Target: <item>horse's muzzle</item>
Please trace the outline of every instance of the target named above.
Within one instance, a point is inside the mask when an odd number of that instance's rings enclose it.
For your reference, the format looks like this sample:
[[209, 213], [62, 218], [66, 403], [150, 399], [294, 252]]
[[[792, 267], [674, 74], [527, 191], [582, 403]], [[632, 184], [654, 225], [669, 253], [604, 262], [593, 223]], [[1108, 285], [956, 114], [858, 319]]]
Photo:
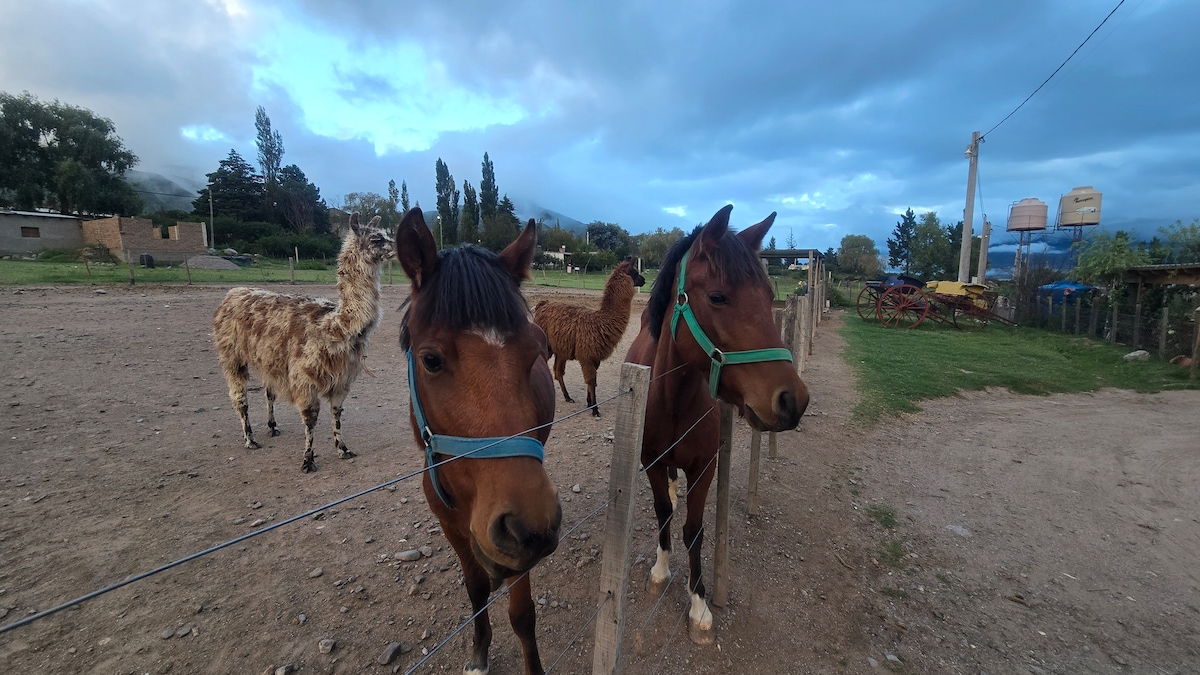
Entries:
[[562, 512], [560, 505], [555, 516], [547, 529], [533, 529], [517, 514], [507, 513], [495, 518], [489, 529], [490, 541], [497, 551], [518, 563], [512, 567], [521, 571], [531, 568], [542, 559], [554, 552], [558, 546]]

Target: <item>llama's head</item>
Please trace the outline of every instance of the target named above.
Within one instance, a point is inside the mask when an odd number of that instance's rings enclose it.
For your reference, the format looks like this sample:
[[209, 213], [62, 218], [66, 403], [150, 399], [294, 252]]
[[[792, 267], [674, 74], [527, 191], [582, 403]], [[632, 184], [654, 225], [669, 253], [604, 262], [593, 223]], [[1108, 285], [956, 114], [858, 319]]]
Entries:
[[375, 216], [364, 226], [359, 224], [359, 214], [355, 212], [350, 215], [350, 230], [343, 245], [343, 256], [349, 253], [369, 265], [379, 265], [396, 257], [396, 246], [392, 234], [380, 227], [381, 221], [380, 216]]
[[645, 283], [645, 279], [637, 270], [636, 262], [632, 256], [628, 256], [617, 266], [622, 268], [631, 278], [635, 287], [642, 287]]

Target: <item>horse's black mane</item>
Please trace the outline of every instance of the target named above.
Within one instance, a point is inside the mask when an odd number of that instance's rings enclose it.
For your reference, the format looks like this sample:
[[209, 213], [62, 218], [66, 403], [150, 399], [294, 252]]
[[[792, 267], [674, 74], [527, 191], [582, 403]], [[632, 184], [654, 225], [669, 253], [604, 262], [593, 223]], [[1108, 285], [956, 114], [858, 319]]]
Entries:
[[401, 307], [405, 310], [401, 321], [400, 342], [403, 350], [410, 349], [409, 314], [415, 310], [421, 323], [425, 325], [437, 324], [455, 331], [475, 329], [494, 329], [506, 335], [514, 335], [528, 324], [528, 305], [516, 282], [495, 253], [476, 245], [464, 244], [457, 248], [441, 250], [439, 270], [420, 291], [423, 301], [414, 307], [407, 299]]
[[[691, 247], [704, 226], [697, 226], [692, 233], [676, 241], [668, 251], [660, 267], [660, 272], [654, 283], [648, 305], [650, 333], [655, 340], [659, 339], [665, 314], [676, 302], [677, 281], [676, 275], [679, 262]], [[714, 266], [724, 283], [737, 284], [750, 280], [761, 279], [764, 284], [768, 281], [759, 261], [757, 252], [749, 248], [732, 229], [728, 229], [720, 244], [709, 252]]]

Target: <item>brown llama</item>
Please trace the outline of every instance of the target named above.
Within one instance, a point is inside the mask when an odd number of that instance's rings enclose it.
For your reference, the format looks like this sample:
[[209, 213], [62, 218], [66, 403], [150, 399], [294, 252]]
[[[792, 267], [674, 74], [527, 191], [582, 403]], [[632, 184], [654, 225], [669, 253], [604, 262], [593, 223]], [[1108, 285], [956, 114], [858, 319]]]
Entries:
[[[218, 308], [213, 319], [213, 336], [233, 406], [240, 417], [246, 449], [262, 447], [254, 440], [248, 414], [246, 386], [251, 368], [261, 377], [266, 398], [270, 436], [280, 435], [274, 415], [274, 404], [278, 394], [298, 408], [305, 424], [305, 442], [302, 472], [315, 471], [313, 447], [314, 428], [318, 418], [321, 396], [328, 400], [331, 409], [334, 444], [341, 458], [355, 457], [341, 439], [342, 405], [363, 365], [368, 338], [380, 321], [380, 276], [383, 263], [396, 257], [394, 237], [379, 227], [380, 217], [374, 217], [366, 227], [360, 226], [355, 212], [338, 258], [337, 285], [340, 299], [308, 298], [243, 287], [232, 288]], [[404, 218], [414, 217], [411, 210]]]
[[554, 375], [567, 402], [573, 402], [565, 385], [564, 378], [567, 362], [578, 359], [587, 389], [587, 403], [594, 416], [600, 416], [596, 398], [597, 371], [600, 363], [611, 355], [625, 331], [630, 317], [631, 303], [637, 287], [644, 285], [645, 280], [637, 271], [631, 258], [627, 258], [616, 266], [606, 282], [600, 309], [596, 310], [567, 303], [544, 300], [537, 303], [534, 314], [535, 321], [547, 335], [550, 352], [554, 357]]

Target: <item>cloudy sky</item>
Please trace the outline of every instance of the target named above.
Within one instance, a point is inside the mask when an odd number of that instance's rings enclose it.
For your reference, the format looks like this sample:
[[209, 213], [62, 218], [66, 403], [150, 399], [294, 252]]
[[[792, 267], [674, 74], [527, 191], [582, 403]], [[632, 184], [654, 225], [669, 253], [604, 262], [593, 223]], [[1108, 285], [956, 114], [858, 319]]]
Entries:
[[[232, 147], [254, 163], [254, 110], [262, 104], [285, 141], [284, 163], [298, 164], [332, 204], [351, 191], [386, 192], [387, 180], [406, 181], [414, 198], [433, 208], [435, 159], [443, 158], [457, 180], [479, 185], [481, 155], [490, 153], [500, 189], [525, 209], [538, 204], [582, 221], [613, 221], [633, 232], [696, 225], [732, 201], [735, 226], [746, 226], [778, 210], [773, 236], [801, 247], [834, 248], [846, 234], [867, 234], [881, 249], [904, 209], [937, 211], [944, 221], [962, 218], [968, 164], [962, 155], [973, 131], [988, 132], [1027, 97], [1102, 21], [1118, 0], [845, 0], [841, 2], [773, 2], [608, 0], [592, 2], [394, 0], [0, 0], [0, 89], [83, 106], [111, 120], [144, 169], [200, 183]], [[1035, 196], [1052, 205], [1074, 186], [1093, 185], [1104, 193], [1104, 225], [1152, 234], [1158, 226], [1200, 217], [1200, 6], [1194, 0], [1127, 0], [1057, 76], [1012, 117], [987, 134], [979, 156], [981, 209], [997, 227], [994, 245], [1013, 240], [1002, 232], [1010, 203]]]

